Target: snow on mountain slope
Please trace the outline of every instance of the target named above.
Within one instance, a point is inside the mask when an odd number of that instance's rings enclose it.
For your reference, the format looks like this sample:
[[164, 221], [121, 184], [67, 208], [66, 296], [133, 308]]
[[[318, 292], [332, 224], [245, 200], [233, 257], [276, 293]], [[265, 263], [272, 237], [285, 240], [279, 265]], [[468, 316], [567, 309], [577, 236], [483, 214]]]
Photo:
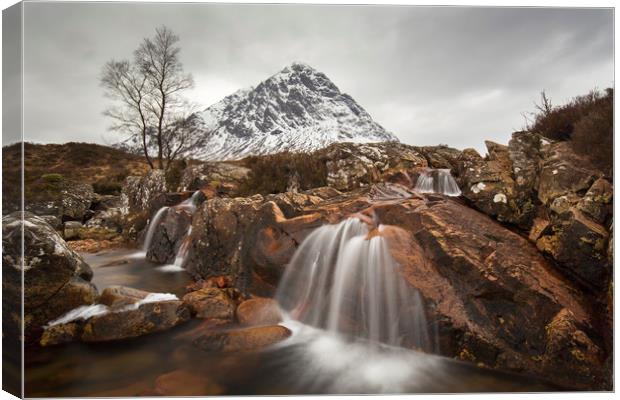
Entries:
[[199, 114], [201, 118], [201, 133], [208, 136], [208, 144], [192, 153], [193, 157], [206, 160], [223, 160], [238, 159], [251, 155], [263, 155], [287, 150], [292, 151], [314, 151], [335, 142], [364, 142], [399, 141], [396, 137], [371, 119], [369, 114], [348, 95], [342, 92], [322, 73], [305, 64], [294, 63], [253, 88], [240, 90], [209, 107]]

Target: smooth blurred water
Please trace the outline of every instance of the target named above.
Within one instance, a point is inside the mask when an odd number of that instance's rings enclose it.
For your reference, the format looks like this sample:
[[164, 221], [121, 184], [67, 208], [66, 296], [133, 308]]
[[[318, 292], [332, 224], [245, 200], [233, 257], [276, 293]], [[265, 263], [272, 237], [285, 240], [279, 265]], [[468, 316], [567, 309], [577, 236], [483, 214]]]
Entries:
[[461, 191], [455, 179], [453, 178], [449, 169], [428, 169], [428, 170], [421, 172], [416, 183], [415, 190], [421, 193], [436, 193], [456, 197], [461, 195]]
[[[515, 391], [536, 391], [559, 390], [532, 378], [482, 369], [467, 363], [383, 344], [317, 328], [289, 318], [283, 324], [293, 331], [292, 337], [281, 343], [261, 351], [233, 354], [211, 354], [194, 347], [191, 341], [208, 329], [201, 320], [192, 320], [168, 331], [124, 341], [93, 344], [77, 343], [45, 348], [27, 348], [25, 359], [25, 389], [27, 397], [96, 397], [154, 395], [158, 376], [177, 372], [167, 395], [252, 395], [410, 393]], [[130, 250], [114, 250], [95, 255], [84, 255], [94, 270], [94, 282], [100, 290], [108, 286], [120, 284], [154, 292], [173, 293], [181, 298], [185, 287], [191, 280], [185, 271], [165, 272]]]

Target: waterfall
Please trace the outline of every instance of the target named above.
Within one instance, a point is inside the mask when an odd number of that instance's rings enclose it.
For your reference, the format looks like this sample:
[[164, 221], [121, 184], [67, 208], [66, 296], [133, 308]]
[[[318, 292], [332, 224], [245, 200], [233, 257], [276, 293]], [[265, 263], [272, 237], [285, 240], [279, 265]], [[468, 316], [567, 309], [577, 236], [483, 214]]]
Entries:
[[460, 196], [461, 192], [456, 182], [452, 176], [449, 169], [428, 169], [420, 174], [416, 183], [415, 190], [421, 193], [434, 193], [443, 194], [449, 196]]
[[326, 225], [317, 229], [304, 240], [289, 263], [280, 283], [276, 297], [282, 308], [288, 311], [291, 317], [309, 325], [331, 331], [397, 346], [405, 345], [429, 351], [434, 350], [428, 333], [423, 301], [418, 291], [407, 284], [399, 274], [398, 267], [391, 255], [385, 239], [381, 235], [382, 226], [370, 233], [368, 226], [357, 218], [350, 218], [336, 225]]
[[143, 250], [145, 253], [148, 252], [153, 236], [157, 227], [162, 219], [168, 211], [169, 207], [161, 207], [156, 213], [149, 223], [147, 233], [144, 242], [143, 246]]
[[[158, 267], [159, 270], [165, 272], [174, 272], [183, 270], [183, 263], [189, 249], [189, 239], [192, 228], [190, 224], [187, 232], [183, 236], [181, 244], [178, 249], [173, 264]], [[159, 209], [150, 222], [148, 228], [143, 247], [143, 250], [145, 254], [149, 251], [153, 237], [161, 221], [171, 207], [165, 207]], [[189, 198], [171, 208], [181, 209], [186, 211], [193, 215], [197, 207], [199, 199], [201, 195], [201, 191], [196, 191]]]

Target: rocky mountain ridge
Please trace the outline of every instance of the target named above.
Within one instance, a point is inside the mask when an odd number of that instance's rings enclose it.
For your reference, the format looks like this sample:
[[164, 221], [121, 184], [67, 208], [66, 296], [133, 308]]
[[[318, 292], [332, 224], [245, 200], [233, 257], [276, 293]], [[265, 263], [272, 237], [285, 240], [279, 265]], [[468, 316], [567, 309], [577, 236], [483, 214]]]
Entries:
[[307, 152], [317, 150], [335, 142], [367, 142], [398, 141], [397, 137], [375, 122], [371, 117], [351, 96], [342, 92], [326, 75], [303, 63], [294, 63], [254, 87], [240, 90], [209, 107], [200, 113], [200, 131], [207, 136], [209, 145], [193, 152], [192, 157], [205, 160], [223, 160], [238, 159], [251, 155], [261, 155], [285, 151], [302, 151]]

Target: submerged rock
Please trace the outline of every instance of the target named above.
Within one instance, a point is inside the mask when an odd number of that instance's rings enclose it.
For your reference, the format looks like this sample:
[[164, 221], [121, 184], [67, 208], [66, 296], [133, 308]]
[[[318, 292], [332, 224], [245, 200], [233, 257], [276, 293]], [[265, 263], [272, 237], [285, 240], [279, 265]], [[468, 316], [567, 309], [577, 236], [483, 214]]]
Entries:
[[197, 338], [194, 342], [195, 346], [207, 352], [232, 352], [253, 351], [258, 350], [277, 343], [283, 341], [291, 335], [291, 331], [283, 326], [273, 325], [232, 330], [211, 332]]
[[238, 307], [236, 312], [239, 323], [250, 326], [255, 325], [272, 325], [277, 324], [282, 321], [282, 317], [280, 309], [277, 302], [275, 300], [268, 298], [252, 298], [241, 303]]

